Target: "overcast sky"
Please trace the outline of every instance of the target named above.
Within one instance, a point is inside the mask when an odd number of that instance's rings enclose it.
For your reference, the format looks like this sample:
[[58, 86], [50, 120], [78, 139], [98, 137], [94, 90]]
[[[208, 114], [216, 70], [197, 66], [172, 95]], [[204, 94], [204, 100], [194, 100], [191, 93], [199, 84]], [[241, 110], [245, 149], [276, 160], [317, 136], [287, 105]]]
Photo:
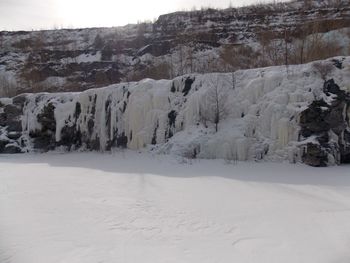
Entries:
[[161, 14], [177, 11], [185, 9], [199, 8], [203, 6], [218, 7], [228, 7], [230, 3], [234, 6], [241, 6], [257, 2], [257, 0], [158, 0], [0, 0], [0, 30], [20, 30], [43, 29], [49, 29], [65, 27], [73, 28], [84, 27], [118, 26], [145, 20], [152, 20], [156, 18]]

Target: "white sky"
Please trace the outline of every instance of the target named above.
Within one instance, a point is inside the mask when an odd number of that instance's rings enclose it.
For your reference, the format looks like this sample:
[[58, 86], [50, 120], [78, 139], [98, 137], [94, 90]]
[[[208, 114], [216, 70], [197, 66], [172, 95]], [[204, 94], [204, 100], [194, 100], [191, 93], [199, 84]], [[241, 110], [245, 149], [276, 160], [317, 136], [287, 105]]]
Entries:
[[122, 0], [24, 0], [0, 0], [0, 30], [20, 30], [43, 29], [50, 29], [64, 27], [76, 28], [81, 27], [88, 27], [115, 26], [124, 25], [130, 23], [136, 23], [137, 21], [152, 20], [162, 14], [195, 7], [199, 8], [203, 6], [218, 7], [228, 7], [231, 2], [233, 6], [239, 6], [246, 5], [259, 1], [257, 0]]

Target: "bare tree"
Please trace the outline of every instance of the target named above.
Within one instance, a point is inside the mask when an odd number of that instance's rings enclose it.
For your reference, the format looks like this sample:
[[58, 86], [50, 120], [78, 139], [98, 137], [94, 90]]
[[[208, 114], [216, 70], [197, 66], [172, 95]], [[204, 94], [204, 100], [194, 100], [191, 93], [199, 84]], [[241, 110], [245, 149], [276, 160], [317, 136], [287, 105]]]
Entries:
[[228, 115], [227, 100], [227, 94], [228, 90], [226, 85], [219, 81], [219, 76], [216, 76], [215, 79], [211, 80], [209, 86], [210, 86], [205, 96], [204, 109], [201, 110], [201, 117], [206, 126], [206, 121], [209, 121], [215, 125], [215, 131], [218, 132], [218, 125], [220, 121]]

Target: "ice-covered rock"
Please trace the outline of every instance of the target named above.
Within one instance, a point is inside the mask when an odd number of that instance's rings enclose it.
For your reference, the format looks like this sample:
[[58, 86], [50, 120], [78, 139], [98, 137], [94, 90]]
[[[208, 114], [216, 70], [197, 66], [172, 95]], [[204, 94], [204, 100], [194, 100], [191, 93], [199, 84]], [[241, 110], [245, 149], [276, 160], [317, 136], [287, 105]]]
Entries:
[[[114, 147], [127, 147], [131, 149], [140, 149], [147, 146], [151, 150], [163, 153], [172, 153], [191, 158], [221, 158], [233, 160], [288, 160], [294, 162], [302, 161], [315, 166], [321, 166], [349, 161], [350, 138], [349, 119], [349, 96], [348, 91], [350, 75], [350, 57], [338, 58], [342, 63], [342, 68], [334, 66], [326, 83], [312, 63], [303, 65], [273, 67], [238, 71], [232, 73], [192, 74], [169, 80], [156, 80], [147, 79], [137, 82], [123, 83], [76, 93], [51, 93], [25, 94], [3, 102], [0, 106], [1, 136], [9, 143], [16, 143], [21, 146], [22, 151], [40, 150], [45, 151], [64, 146], [67, 150], [82, 149], [107, 151]], [[19, 120], [21, 123], [20, 136], [11, 123]], [[319, 62], [329, 64], [332, 60]]]

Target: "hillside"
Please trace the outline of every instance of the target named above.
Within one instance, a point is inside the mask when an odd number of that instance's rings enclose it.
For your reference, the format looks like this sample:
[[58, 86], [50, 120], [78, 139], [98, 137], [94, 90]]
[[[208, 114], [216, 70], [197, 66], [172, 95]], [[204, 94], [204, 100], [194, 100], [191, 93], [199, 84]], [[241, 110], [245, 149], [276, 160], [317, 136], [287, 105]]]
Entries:
[[349, 56], [350, 36], [350, 5], [348, 0], [329, 1], [296, 1], [285, 3], [269, 4], [219, 10], [213, 9], [173, 13], [160, 16], [154, 23], [143, 23], [112, 28], [67, 29], [24, 32], [0, 32], [0, 96], [12, 96], [23, 92], [56, 91], [79, 91], [122, 82], [137, 81], [144, 78], [163, 79], [171, 79], [184, 74], [218, 72], [230, 72], [242, 69], [288, 64], [299, 64], [335, 56]]

